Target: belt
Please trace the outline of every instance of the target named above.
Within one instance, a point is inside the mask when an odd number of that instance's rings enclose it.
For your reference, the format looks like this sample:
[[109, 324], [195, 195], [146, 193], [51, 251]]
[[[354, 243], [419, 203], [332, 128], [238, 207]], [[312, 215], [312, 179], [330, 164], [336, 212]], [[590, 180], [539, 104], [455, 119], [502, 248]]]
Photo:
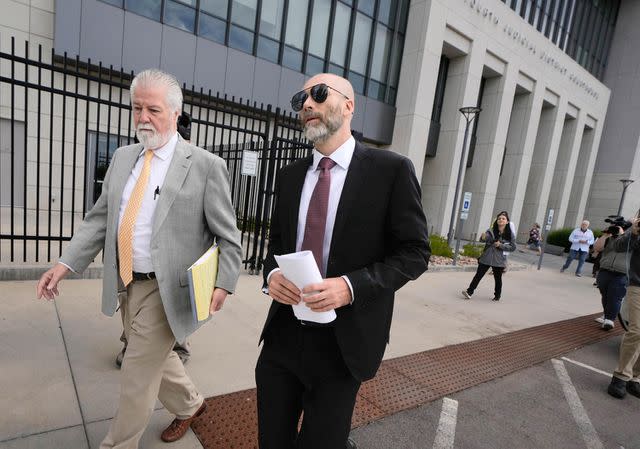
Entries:
[[310, 321], [303, 320], [299, 320], [300, 324], [304, 327], [311, 328], [330, 328], [335, 327], [334, 325], [334, 321], [327, 323], [321, 323]]
[[138, 272], [132, 272], [133, 280], [138, 281], [147, 280], [151, 280], [156, 279], [156, 276], [155, 272], [142, 273]]

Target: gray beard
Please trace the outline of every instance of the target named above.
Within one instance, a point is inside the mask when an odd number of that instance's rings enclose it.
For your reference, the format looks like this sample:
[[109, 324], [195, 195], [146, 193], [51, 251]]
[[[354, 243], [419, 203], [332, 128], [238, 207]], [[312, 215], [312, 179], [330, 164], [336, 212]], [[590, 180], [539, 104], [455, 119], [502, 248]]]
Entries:
[[156, 149], [164, 145], [168, 140], [169, 135], [164, 135], [159, 133], [155, 131], [150, 135], [148, 131], [142, 131], [136, 130], [136, 136], [146, 149]]
[[313, 125], [305, 125], [304, 129], [304, 133], [307, 139], [314, 143], [322, 143], [337, 132], [341, 127], [344, 121], [343, 117], [337, 113], [337, 109], [330, 109], [325, 119], [320, 118], [320, 123]]

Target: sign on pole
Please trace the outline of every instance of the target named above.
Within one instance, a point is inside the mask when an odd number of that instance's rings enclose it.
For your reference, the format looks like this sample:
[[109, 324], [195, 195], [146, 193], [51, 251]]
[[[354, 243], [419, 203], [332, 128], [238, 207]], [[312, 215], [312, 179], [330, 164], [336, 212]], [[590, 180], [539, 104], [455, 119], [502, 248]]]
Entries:
[[554, 213], [554, 209], [549, 209], [547, 219], [547, 221], [545, 226], [545, 230], [548, 231], [552, 228], [551, 227], [553, 221]]
[[464, 221], [468, 218], [468, 215], [470, 208], [472, 193], [470, 192], [464, 192], [463, 201], [462, 199], [460, 218], [459, 230], [457, 230], [458, 238], [456, 239], [456, 243], [453, 262], [453, 265], [456, 265], [459, 252], [460, 242], [461, 237], [462, 233], [462, 229], [464, 225]]
[[242, 175], [251, 176], [257, 176], [258, 158], [258, 152], [248, 150], [244, 150], [242, 158], [241, 173]]

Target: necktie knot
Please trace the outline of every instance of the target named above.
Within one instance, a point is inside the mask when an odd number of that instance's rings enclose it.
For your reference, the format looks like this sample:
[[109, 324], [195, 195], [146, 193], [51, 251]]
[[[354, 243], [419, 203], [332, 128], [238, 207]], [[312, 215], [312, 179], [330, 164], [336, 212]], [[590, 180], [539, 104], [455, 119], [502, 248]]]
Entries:
[[332, 169], [336, 164], [336, 162], [331, 159], [327, 157], [323, 157], [319, 162], [318, 167], [319, 170], [322, 170], [323, 174], [326, 174], [327, 171]]

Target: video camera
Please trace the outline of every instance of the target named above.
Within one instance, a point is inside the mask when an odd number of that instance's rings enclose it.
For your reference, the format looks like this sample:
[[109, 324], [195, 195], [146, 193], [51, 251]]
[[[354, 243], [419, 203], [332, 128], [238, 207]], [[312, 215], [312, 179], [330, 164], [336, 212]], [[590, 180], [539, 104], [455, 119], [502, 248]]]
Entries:
[[181, 115], [177, 118], [177, 130], [184, 140], [190, 141], [191, 135], [191, 118], [188, 113], [183, 111]]
[[623, 231], [625, 231], [632, 226], [632, 223], [621, 216], [615, 215], [610, 215], [606, 220], [605, 218], [605, 223], [609, 223], [611, 225], [604, 231], [616, 237], [619, 233], [621, 227]]

